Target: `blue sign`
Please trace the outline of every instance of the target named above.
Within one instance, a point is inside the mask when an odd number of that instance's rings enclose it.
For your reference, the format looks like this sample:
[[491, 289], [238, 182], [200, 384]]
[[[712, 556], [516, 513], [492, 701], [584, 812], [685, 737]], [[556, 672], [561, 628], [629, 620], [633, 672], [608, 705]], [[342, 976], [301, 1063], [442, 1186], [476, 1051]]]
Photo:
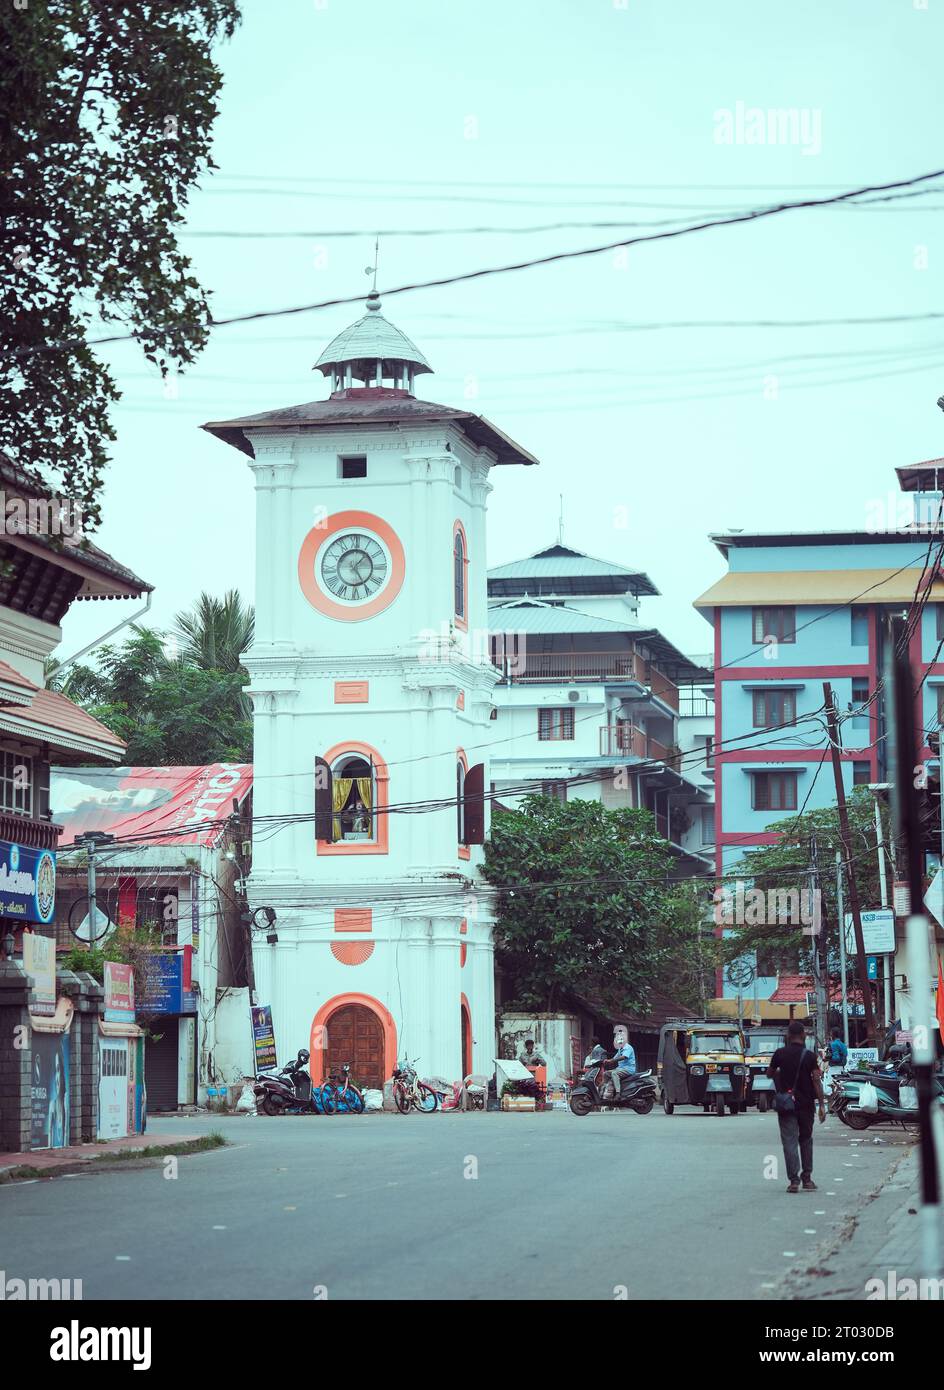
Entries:
[[874, 981], [878, 979], [878, 961], [876, 956], [867, 956], [867, 978]]
[[14, 842], [0, 841], [0, 915], [33, 922], [50, 923], [54, 916], [56, 883], [56, 856], [53, 851], [22, 846]]
[[196, 1012], [195, 998], [192, 992], [184, 988], [183, 978], [184, 956], [182, 952], [154, 952], [150, 958], [146, 975], [142, 1012], [149, 1014], [162, 1014], [169, 1015], [192, 1014]]

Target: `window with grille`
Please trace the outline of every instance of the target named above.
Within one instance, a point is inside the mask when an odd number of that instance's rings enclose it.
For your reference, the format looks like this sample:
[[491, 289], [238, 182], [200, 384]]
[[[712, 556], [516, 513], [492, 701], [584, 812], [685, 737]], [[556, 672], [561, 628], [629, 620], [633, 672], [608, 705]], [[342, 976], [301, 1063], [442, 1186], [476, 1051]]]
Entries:
[[763, 643], [767, 639], [772, 638], [782, 643], [792, 643], [796, 641], [795, 628], [795, 607], [764, 607], [753, 609], [753, 640], [758, 643]]
[[794, 724], [796, 719], [796, 704], [795, 691], [777, 688], [768, 690], [754, 690], [753, 695], [753, 727], [758, 728], [766, 728]]
[[871, 780], [871, 774], [870, 763], [865, 760], [855, 760], [853, 763], [853, 785], [856, 786], [869, 784]]
[[567, 785], [566, 781], [545, 781], [541, 783], [541, 794], [545, 796], [565, 803], [567, 799]]
[[32, 815], [33, 761], [30, 756], [0, 749], [0, 810], [14, 812], [26, 815]]
[[853, 678], [851, 685], [851, 702], [854, 712], [851, 723], [854, 729], [869, 729], [869, 712], [867, 707], [870, 698], [869, 683], [868, 678]]
[[798, 772], [757, 772], [752, 774], [753, 797], [752, 802], [753, 809], [767, 811], [788, 811], [797, 809], [797, 792]]
[[568, 740], [574, 738], [575, 716], [573, 708], [539, 709], [538, 726], [538, 736], [540, 740]]

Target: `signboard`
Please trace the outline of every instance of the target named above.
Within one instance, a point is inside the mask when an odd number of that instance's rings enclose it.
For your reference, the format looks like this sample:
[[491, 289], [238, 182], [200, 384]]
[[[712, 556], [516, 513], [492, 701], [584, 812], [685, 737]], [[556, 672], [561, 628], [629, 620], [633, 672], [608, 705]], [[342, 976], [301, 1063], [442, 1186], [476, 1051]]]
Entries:
[[[894, 953], [895, 945], [894, 912], [890, 909], [880, 909], [871, 911], [864, 911], [860, 913], [865, 955], [877, 955]], [[846, 949], [848, 954], [856, 955], [856, 946], [852, 915], [848, 913], [845, 915], [846, 931]]]
[[253, 1006], [251, 1010], [256, 1071], [277, 1066], [277, 1059], [272, 1018], [271, 1006]]
[[135, 1023], [133, 970], [130, 964], [106, 961], [104, 967], [104, 987], [105, 991], [104, 1010], [105, 1021]]
[[68, 1033], [42, 1033], [33, 1029], [32, 1039], [31, 1134], [31, 1148], [64, 1148], [69, 1142], [70, 1037]]
[[876, 956], [872, 955], [867, 957], [867, 979], [874, 981], [878, 979], [878, 960]]
[[944, 925], [944, 870], [940, 866], [934, 874], [924, 898], [924, 903], [928, 911], [940, 925]]
[[910, 891], [909, 884], [905, 881], [894, 881], [893, 886], [893, 908], [895, 917], [906, 917], [910, 915]]
[[189, 990], [184, 951], [153, 952], [149, 961], [141, 1008], [144, 1013], [174, 1015], [195, 1013], [194, 994]]
[[56, 857], [54, 852], [0, 840], [0, 916], [49, 924], [53, 918], [55, 903], [56, 875]]
[[52, 938], [40, 935], [32, 931], [23, 931], [23, 966], [31, 981], [33, 992], [29, 1007], [31, 1012], [39, 1016], [50, 1016], [56, 1011], [55, 942]]
[[879, 1059], [879, 1053], [877, 1048], [873, 1047], [867, 1047], [863, 1048], [848, 1048], [847, 1069], [852, 1069], [863, 1063], [878, 1063]]
[[911, 1046], [913, 1038], [912, 1030], [897, 1030], [895, 1034], [895, 1044], [898, 1046]]
[[99, 1093], [99, 1111], [97, 1137], [101, 1139], [112, 1139], [125, 1137], [128, 1133], [128, 1101], [129, 1043], [126, 1039], [99, 1039], [100, 1070]]

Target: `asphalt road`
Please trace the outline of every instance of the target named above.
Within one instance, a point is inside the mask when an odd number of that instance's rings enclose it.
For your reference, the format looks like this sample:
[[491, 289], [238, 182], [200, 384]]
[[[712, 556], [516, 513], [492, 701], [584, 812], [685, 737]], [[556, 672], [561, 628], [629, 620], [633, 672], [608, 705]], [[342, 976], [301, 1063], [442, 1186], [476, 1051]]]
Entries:
[[151, 1120], [153, 1138], [221, 1130], [231, 1147], [179, 1158], [177, 1178], [165, 1178], [163, 1165], [114, 1169], [33, 1183], [0, 1186], [0, 1266], [9, 1278], [82, 1278], [85, 1299], [571, 1299], [778, 1299], [788, 1275], [816, 1266], [902, 1153], [893, 1131], [859, 1137], [831, 1118], [816, 1130], [815, 1194], [787, 1195], [785, 1177], [768, 1178], [772, 1161], [782, 1163], [774, 1114], [716, 1117], [685, 1111], [666, 1118], [658, 1109], [645, 1118], [622, 1113], [577, 1118], [563, 1112], [258, 1118], [210, 1117]]

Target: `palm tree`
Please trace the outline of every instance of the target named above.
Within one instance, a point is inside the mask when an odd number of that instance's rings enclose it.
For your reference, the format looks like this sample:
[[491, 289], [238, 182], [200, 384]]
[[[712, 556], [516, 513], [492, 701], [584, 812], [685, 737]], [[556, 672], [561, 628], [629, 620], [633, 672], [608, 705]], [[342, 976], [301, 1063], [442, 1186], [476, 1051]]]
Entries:
[[171, 634], [177, 645], [175, 657], [206, 670], [217, 670], [233, 673], [242, 669], [241, 655], [252, 645], [254, 633], [254, 610], [251, 605], [243, 606], [239, 593], [232, 589], [221, 600], [203, 592], [192, 609], [179, 613]]

